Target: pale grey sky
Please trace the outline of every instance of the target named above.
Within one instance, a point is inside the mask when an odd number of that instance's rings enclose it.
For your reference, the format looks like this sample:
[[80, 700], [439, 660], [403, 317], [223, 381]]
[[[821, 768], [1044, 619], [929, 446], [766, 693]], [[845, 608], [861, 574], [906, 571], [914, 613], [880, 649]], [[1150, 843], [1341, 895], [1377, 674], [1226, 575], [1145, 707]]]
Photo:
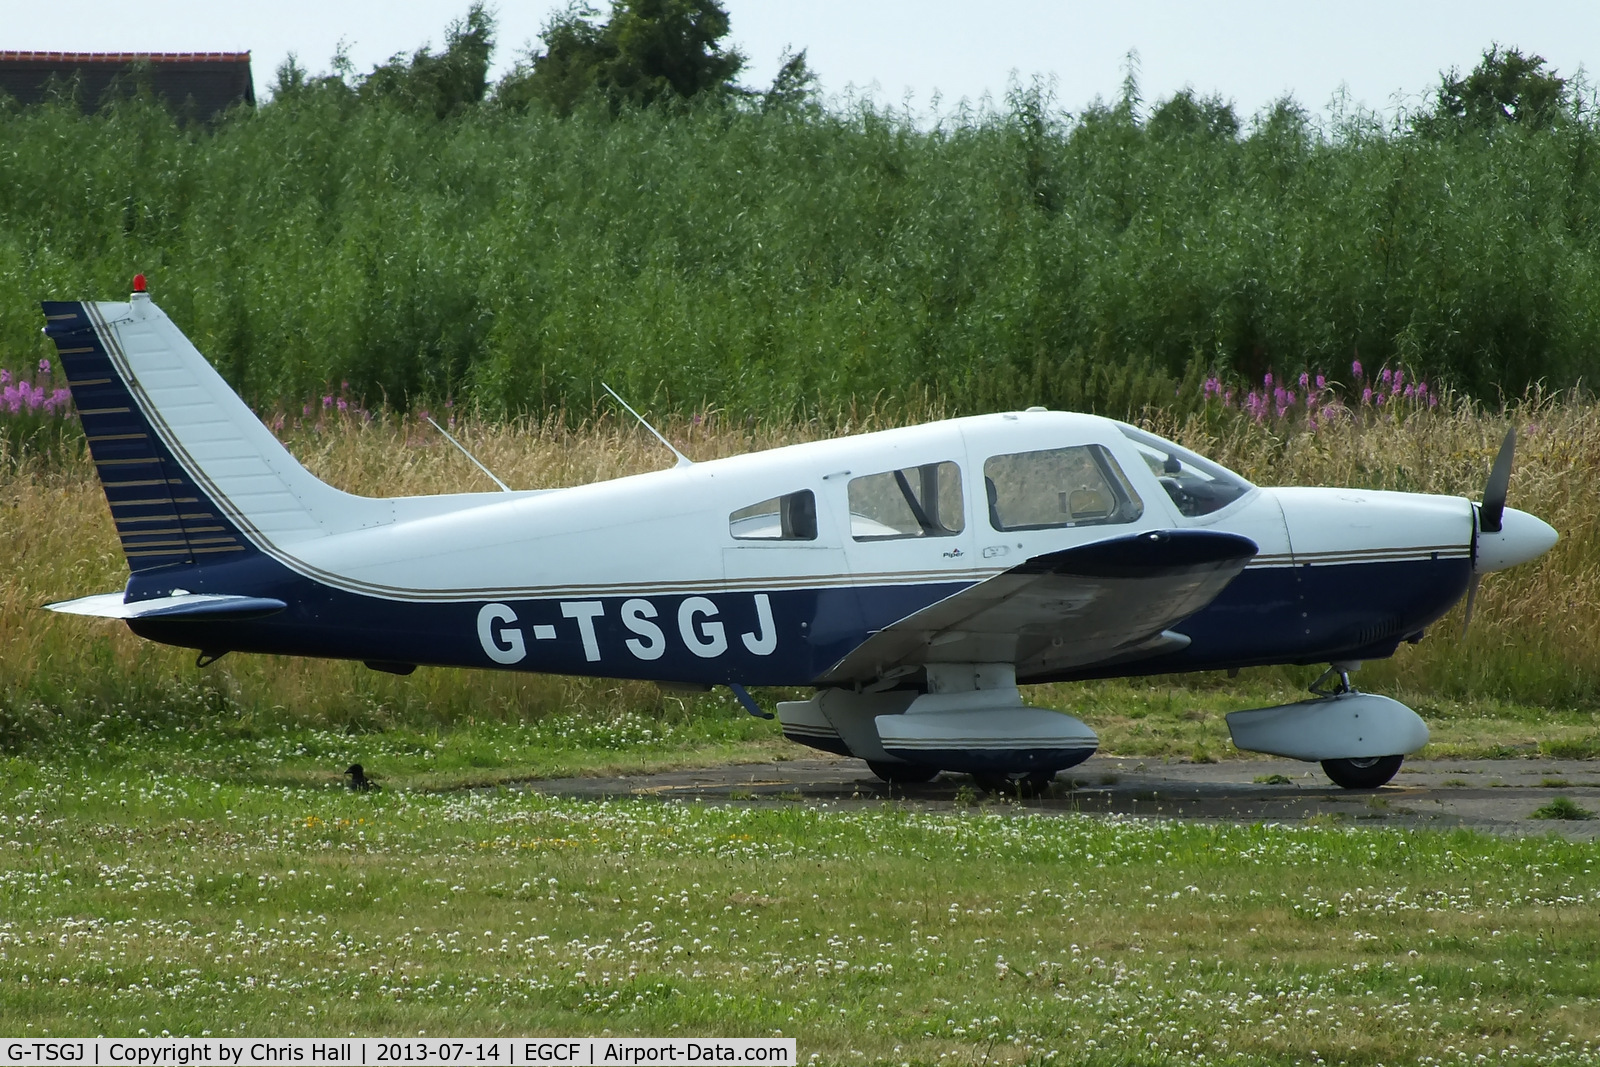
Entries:
[[[1097, 96], [1116, 96], [1127, 51], [1138, 51], [1143, 95], [1150, 102], [1186, 86], [1230, 99], [1247, 116], [1287, 92], [1317, 113], [1344, 87], [1351, 103], [1386, 111], [1419, 102], [1447, 67], [1469, 68], [1493, 41], [1541, 54], [1568, 76], [1600, 53], [1600, 3], [1563, 0], [1528, 5], [1473, 0], [1296, 4], [1275, 0], [1093, 2], [906, 0], [724, 0], [733, 24], [732, 41], [749, 59], [745, 84], [767, 85], [786, 44], [805, 49], [828, 94], [869, 88], [880, 101], [897, 104], [907, 96], [925, 113], [936, 90], [946, 111], [961, 99], [1002, 98], [1010, 78], [1053, 77], [1059, 106], [1074, 112]], [[0, 0], [0, 49], [73, 50], [250, 50], [258, 92], [264, 96], [276, 67], [291, 50], [313, 71], [324, 70], [341, 39], [361, 72], [395, 53], [442, 42], [444, 26], [465, 12], [468, 0], [276, 0], [246, 4], [227, 0]], [[559, 4], [544, 0], [500, 0], [497, 71], [508, 66]]]

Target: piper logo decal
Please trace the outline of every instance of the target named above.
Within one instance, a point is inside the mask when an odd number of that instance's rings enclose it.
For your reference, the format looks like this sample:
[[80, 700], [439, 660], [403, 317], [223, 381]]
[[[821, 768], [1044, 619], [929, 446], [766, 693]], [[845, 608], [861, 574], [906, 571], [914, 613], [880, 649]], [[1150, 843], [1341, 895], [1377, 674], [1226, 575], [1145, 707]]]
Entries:
[[[716, 659], [729, 650], [727, 628], [713, 599], [694, 595], [680, 602], [676, 611], [677, 635], [685, 649], [700, 659]], [[517, 614], [508, 604], [488, 602], [478, 611], [477, 632], [482, 650], [495, 663], [510, 665], [526, 659], [527, 645]], [[657, 661], [667, 652], [667, 630], [657, 621], [661, 614], [650, 599], [636, 597], [622, 602], [619, 621], [631, 635], [621, 645], [638, 661]], [[560, 601], [561, 617], [573, 621], [587, 662], [598, 662], [604, 659], [597, 622], [606, 619], [606, 605], [600, 600]], [[768, 593], [753, 594], [758, 629], [739, 634], [740, 642], [751, 655], [768, 656], [777, 650], [778, 634]], [[534, 641], [558, 640], [558, 627], [540, 623], [531, 627]]]

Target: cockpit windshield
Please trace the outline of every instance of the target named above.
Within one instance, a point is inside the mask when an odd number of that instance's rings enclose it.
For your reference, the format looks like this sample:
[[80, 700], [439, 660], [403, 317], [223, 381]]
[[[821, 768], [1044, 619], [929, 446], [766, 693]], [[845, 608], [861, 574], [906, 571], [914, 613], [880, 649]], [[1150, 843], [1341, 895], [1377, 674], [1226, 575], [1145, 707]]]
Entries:
[[1136, 444], [1142, 456], [1164, 489], [1184, 516], [1199, 517], [1219, 510], [1248, 493], [1254, 486], [1232, 472], [1180, 446], [1126, 424], [1117, 423], [1123, 434]]

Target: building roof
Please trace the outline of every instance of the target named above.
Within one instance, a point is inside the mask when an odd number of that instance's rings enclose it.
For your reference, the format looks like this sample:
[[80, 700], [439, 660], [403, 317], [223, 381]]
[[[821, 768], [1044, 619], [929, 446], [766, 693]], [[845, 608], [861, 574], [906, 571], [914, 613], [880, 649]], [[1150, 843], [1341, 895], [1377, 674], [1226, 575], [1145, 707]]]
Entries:
[[149, 87], [176, 114], [207, 122], [241, 101], [253, 106], [255, 102], [249, 52], [200, 52], [196, 53], [0, 51], [0, 90], [25, 105], [41, 103], [52, 97], [52, 86], [77, 85], [74, 96], [82, 110], [93, 111], [140, 66], [148, 70]]

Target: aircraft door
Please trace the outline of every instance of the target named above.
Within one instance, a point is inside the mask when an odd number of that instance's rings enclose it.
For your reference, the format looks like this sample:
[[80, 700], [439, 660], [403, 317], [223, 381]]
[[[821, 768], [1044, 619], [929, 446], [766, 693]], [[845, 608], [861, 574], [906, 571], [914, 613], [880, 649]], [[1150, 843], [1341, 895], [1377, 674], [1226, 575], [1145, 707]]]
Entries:
[[964, 448], [950, 447], [946, 458], [916, 456], [895, 467], [892, 455], [875, 465], [837, 476], [845, 484], [830, 491], [841, 507], [842, 533], [864, 629], [868, 635], [973, 583], [973, 502], [966, 483]]
[[733, 511], [729, 520], [729, 541], [722, 550], [723, 579], [731, 611], [752, 613], [751, 639], [731, 651], [749, 664], [750, 673], [736, 680], [756, 683], [780, 676], [788, 684], [820, 674], [852, 648], [860, 633], [859, 609], [850, 583], [845, 552], [841, 546], [837, 509], [829, 506], [825, 481], [821, 492], [807, 487]]

